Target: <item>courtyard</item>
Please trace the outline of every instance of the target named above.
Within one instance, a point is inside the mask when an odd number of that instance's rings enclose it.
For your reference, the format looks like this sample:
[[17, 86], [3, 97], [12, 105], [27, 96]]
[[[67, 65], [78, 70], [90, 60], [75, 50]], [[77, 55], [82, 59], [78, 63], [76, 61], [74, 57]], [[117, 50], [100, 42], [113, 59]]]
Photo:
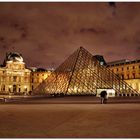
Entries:
[[62, 103], [54, 102], [50, 103], [49, 101], [45, 103], [45, 99], [39, 102], [38, 100], [33, 102], [29, 101], [19, 104], [15, 103], [3, 104], [0, 105], [0, 137], [3, 138], [140, 138], [140, 126], [139, 122], [140, 116], [140, 103], [110, 103], [106, 104], [94, 103], [91, 102], [87, 103]]

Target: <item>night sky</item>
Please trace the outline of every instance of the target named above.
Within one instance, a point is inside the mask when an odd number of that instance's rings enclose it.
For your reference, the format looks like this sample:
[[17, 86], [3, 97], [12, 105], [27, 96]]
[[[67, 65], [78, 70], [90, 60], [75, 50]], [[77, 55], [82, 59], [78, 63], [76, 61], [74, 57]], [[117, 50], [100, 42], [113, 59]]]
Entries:
[[6, 52], [16, 51], [22, 54], [25, 62], [28, 67], [34, 66], [47, 68], [50, 67], [55, 67], [62, 63], [71, 53], [81, 46], [82, 46], [92, 53], [94, 55], [99, 54], [103, 55], [107, 62], [116, 60], [125, 59], [140, 59], [140, 3], [116, 3], [112, 2], [96, 3], [92, 2], [92, 3], [46, 3], [2, 3], [1, 1], [0, 6], [0, 64], [2, 64], [5, 57]]

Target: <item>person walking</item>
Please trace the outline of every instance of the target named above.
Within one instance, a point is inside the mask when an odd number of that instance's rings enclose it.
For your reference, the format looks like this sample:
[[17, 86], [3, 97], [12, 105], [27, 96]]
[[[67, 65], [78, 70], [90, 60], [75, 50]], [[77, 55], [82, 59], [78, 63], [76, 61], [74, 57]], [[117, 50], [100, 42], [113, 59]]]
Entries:
[[107, 103], [107, 92], [105, 91], [101, 91], [100, 95], [101, 99], [101, 104]]
[[107, 96], [107, 92], [105, 90], [104, 95], [105, 93], [104, 100], [104, 104], [108, 103], [107, 102], [108, 97]]
[[104, 102], [104, 92], [103, 90], [100, 94], [101, 100], [101, 104], [105, 103]]

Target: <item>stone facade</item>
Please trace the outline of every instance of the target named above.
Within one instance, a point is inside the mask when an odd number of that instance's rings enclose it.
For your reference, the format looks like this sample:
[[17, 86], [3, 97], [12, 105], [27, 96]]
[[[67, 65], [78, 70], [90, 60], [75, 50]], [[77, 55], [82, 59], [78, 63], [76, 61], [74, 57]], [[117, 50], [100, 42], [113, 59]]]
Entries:
[[0, 92], [1, 94], [14, 93], [28, 93], [30, 90], [30, 76], [31, 70], [25, 68], [25, 64], [22, 57], [19, 53], [10, 53], [8, 54], [7, 54], [3, 64], [0, 68]]
[[121, 77], [122, 80], [126, 80], [124, 81], [126, 82], [136, 90], [140, 93], [140, 60], [131, 61], [127, 60], [123, 60], [123, 61], [114, 62], [108, 63], [108, 68], [111, 70], [120, 77]]
[[25, 64], [23, 60], [22, 55], [16, 52], [15, 52], [13, 53], [6, 54], [6, 58], [5, 59], [3, 65], [0, 66], [0, 94], [9, 94], [9, 92], [12, 96], [12, 94], [16, 95], [27, 94], [31, 94], [29, 93], [40, 84], [50, 73], [50, 70], [49, 72], [45, 70], [46, 71], [40, 70], [37, 69], [33, 71], [33, 70], [26, 68]]
[[44, 80], [50, 75], [52, 71], [51, 70], [39, 69], [41, 68], [37, 69], [36, 70], [31, 72], [31, 82], [30, 80], [31, 84], [31, 91], [35, 89], [39, 84], [43, 82], [43, 80]]

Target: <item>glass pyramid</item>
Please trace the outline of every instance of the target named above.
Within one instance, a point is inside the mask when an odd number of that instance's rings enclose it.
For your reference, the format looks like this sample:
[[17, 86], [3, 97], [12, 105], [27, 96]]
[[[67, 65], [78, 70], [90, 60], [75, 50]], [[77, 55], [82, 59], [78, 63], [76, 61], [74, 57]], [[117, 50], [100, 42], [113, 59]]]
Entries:
[[33, 92], [33, 94], [64, 94], [71, 95], [88, 94], [96, 95], [97, 91], [97, 89], [114, 89], [116, 93], [116, 95], [133, 94], [137, 94], [139, 93], [135, 90], [124, 81], [120, 79], [117, 75], [110, 70], [104, 65], [101, 65], [99, 61], [91, 54], [85, 49], [82, 46], [78, 49], [63, 62], [54, 72], [36, 88]]

